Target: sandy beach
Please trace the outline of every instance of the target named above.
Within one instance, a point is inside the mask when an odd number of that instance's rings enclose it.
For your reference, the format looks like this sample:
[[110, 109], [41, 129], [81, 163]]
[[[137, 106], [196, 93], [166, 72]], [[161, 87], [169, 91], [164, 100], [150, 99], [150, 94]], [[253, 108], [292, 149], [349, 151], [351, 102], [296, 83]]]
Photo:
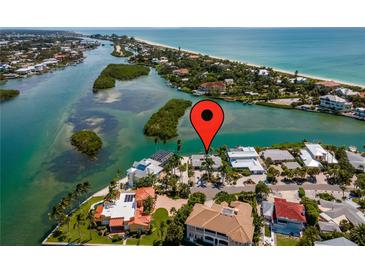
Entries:
[[[223, 57], [206, 54], [202, 52], [200, 52], [189, 50], [183, 49], [181, 48], [182, 51], [193, 54], [200, 55], [207, 55], [213, 58], [220, 60], [230, 60], [230, 61], [239, 63], [251, 66], [260, 68], [261, 67], [266, 67], [268, 66], [258, 64], [248, 63], [243, 61], [225, 58]], [[365, 88], [365, 85], [357, 84], [358, 83], [345, 82], [340, 80], [328, 78], [314, 76], [314, 75], [300, 73], [298, 76], [306, 77], [309, 78], [322, 81], [334, 81], [340, 84]], [[155, 46], [163, 47], [171, 49], [178, 50], [178, 48], [164, 44], [155, 42], [140, 38], [136, 37], [135, 36], [135, 40], [148, 44]], [[269, 67], [271, 68], [275, 71], [291, 75], [294, 75], [293, 72], [273, 67]]]

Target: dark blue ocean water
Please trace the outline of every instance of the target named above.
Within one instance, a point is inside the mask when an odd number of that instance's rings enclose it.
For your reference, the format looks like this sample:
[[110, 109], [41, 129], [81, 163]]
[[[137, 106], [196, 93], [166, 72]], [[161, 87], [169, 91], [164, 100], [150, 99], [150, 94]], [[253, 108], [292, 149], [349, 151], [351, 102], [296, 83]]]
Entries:
[[104, 34], [123, 34], [173, 46], [196, 51], [221, 57], [243, 61], [256, 64], [264, 65], [294, 72], [296, 69], [301, 73], [365, 85], [365, 28], [129, 28], [97, 29], [86, 28], [74, 30], [87, 34], [99, 33]]

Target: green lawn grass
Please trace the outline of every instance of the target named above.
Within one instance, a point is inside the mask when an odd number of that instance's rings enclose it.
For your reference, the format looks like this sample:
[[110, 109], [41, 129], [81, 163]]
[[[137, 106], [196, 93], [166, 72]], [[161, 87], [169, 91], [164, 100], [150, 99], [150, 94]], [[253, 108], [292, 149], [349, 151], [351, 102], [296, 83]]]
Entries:
[[267, 237], [271, 237], [271, 231], [269, 226], [267, 225], [265, 225], [265, 236]]
[[[103, 197], [93, 197], [79, 208], [71, 215], [71, 219], [69, 225], [63, 225], [58, 229], [62, 232], [62, 236], [57, 238], [52, 235], [48, 240], [47, 243], [70, 243], [79, 244], [79, 243], [86, 244], [122, 244], [121, 240], [117, 242], [113, 242], [107, 237], [98, 235], [97, 230], [88, 230], [89, 222], [86, 217], [90, 208], [92, 204], [103, 200]], [[83, 217], [82, 223], [81, 221], [78, 227], [77, 223], [77, 218], [76, 216], [81, 213]]]
[[[161, 235], [160, 231], [159, 226], [161, 222], [166, 222], [168, 219], [168, 212], [166, 209], [162, 208], [158, 208], [154, 214], [152, 216], [152, 224], [151, 222], [152, 229], [152, 233], [148, 235], [144, 235], [139, 239], [133, 238], [129, 238], [126, 243], [128, 245], [142, 245], [151, 246], [155, 244], [155, 242], [161, 240]], [[166, 225], [162, 234], [166, 235], [167, 226]]]
[[299, 239], [294, 237], [291, 237], [280, 234], [276, 234], [277, 246], [297, 246], [299, 241]]

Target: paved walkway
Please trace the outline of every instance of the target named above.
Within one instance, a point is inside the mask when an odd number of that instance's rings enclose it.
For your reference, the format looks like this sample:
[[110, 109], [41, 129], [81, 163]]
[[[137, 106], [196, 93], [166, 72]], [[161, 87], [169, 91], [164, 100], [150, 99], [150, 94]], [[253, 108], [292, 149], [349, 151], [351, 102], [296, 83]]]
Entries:
[[187, 203], [187, 199], [172, 199], [168, 197], [165, 195], [158, 195], [156, 201], [155, 205], [155, 209], [161, 208], [165, 208], [169, 213], [170, 216], [170, 211], [173, 207], [177, 210]]

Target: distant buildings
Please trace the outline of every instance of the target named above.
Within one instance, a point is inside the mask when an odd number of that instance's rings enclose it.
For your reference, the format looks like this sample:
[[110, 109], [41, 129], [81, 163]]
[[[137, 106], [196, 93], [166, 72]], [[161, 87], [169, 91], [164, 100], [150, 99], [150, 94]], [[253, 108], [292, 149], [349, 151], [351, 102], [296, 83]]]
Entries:
[[199, 90], [205, 92], [214, 92], [221, 93], [225, 91], [225, 87], [226, 87], [224, 82], [207, 82], [200, 85]]
[[269, 76], [269, 71], [266, 69], [261, 69], [258, 71], [258, 75], [263, 76]]
[[341, 87], [336, 89], [335, 88], [335, 92], [340, 96], [355, 96], [359, 95], [359, 92], [355, 92], [352, 90], [348, 88], [345, 88]]
[[352, 108], [352, 104], [346, 100], [342, 98], [335, 95], [326, 95], [320, 97], [320, 107], [321, 107], [342, 112], [343, 111], [347, 111], [351, 109]]
[[186, 235], [188, 240], [194, 243], [205, 245], [225, 246], [230, 245], [251, 245], [253, 239], [254, 229], [252, 213], [252, 208], [249, 204], [236, 201], [237, 202], [232, 202], [230, 206], [225, 202], [220, 205], [215, 203], [210, 207], [200, 204], [195, 204], [193, 210], [185, 222], [186, 226]]
[[[191, 155], [191, 162], [194, 169], [201, 169], [204, 162], [206, 158], [206, 155], [200, 154], [196, 154], [198, 155]], [[213, 169], [218, 170], [222, 165], [222, 161], [220, 157], [213, 155], [209, 155], [208, 157], [212, 160], [214, 164], [212, 166]]]
[[233, 168], [246, 168], [250, 170], [252, 174], [262, 174], [266, 171], [265, 170], [262, 166], [259, 160], [259, 156], [254, 147], [247, 147], [237, 146], [239, 147], [229, 149], [228, 151], [228, 155], [230, 163]]
[[189, 74], [189, 70], [185, 68], [182, 68], [180, 69], [175, 70], [172, 72], [176, 75], [181, 76], [185, 76]]
[[320, 161], [323, 161], [329, 163], [329, 164], [338, 163], [338, 162], [334, 155], [323, 148], [321, 145], [317, 144], [312, 144], [308, 143], [306, 144], [305, 145], [305, 149], [301, 149], [300, 152], [300, 156], [304, 163], [306, 167], [319, 167], [321, 166]]
[[339, 87], [340, 85], [339, 83], [332, 81], [319, 81], [321, 82], [317, 82], [316, 85], [324, 87], [331, 88]]
[[163, 169], [162, 165], [161, 167], [161, 162], [148, 158], [146, 159], [142, 159], [141, 161], [133, 163], [132, 167], [127, 170], [128, 182], [130, 186], [133, 186], [135, 182], [136, 182], [140, 179], [145, 177], [149, 175], [158, 175]]
[[354, 114], [358, 117], [365, 119], [365, 108], [356, 108], [354, 112]]
[[272, 226], [272, 230], [275, 232], [287, 235], [300, 236], [301, 231], [303, 230], [306, 223], [305, 212], [304, 206], [302, 204], [291, 202], [289, 202], [284, 199], [278, 198], [274, 198], [274, 213]]

